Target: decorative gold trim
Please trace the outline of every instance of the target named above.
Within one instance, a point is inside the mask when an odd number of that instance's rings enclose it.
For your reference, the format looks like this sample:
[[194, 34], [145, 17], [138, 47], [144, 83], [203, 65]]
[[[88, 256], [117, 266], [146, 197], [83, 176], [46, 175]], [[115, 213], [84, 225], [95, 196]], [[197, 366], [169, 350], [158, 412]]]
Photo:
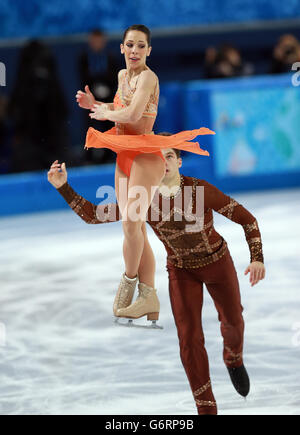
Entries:
[[235, 363], [240, 360], [242, 359], [242, 357], [243, 353], [235, 353], [227, 346], [225, 346], [225, 350], [229, 352], [232, 359], [227, 359], [226, 358], [225, 363], [230, 364]]
[[202, 401], [196, 400], [196, 404], [199, 406], [206, 407], [204, 406], [211, 407], [217, 407], [216, 402], [212, 401], [206, 401], [200, 400]]
[[217, 213], [224, 215], [229, 219], [230, 219], [231, 221], [234, 210], [235, 207], [241, 205], [234, 200], [235, 199], [230, 198], [230, 203], [225, 206], [217, 211]]
[[258, 224], [256, 219], [252, 224], [247, 224], [243, 225], [244, 230], [247, 234], [253, 231], [254, 230], [258, 230]]
[[207, 383], [198, 389], [193, 393], [194, 397], [196, 397], [202, 394], [206, 391], [211, 387], [211, 381], [210, 379]]
[[[211, 257], [207, 258], [208, 257], [201, 259], [201, 258], [194, 260], [184, 260], [184, 261], [180, 258], [179, 257], [180, 263], [177, 264], [171, 261], [170, 262], [172, 265], [178, 268], [195, 269], [209, 265], [221, 259], [225, 254], [227, 250], [227, 243], [225, 240], [221, 240], [221, 243], [223, 243], [223, 245], [218, 252], [212, 255]], [[177, 258], [176, 254], [175, 256], [168, 256], [168, 260]]]
[[257, 243], [261, 243], [261, 238], [259, 237], [254, 237], [256, 238], [252, 238], [248, 240], [248, 244], [250, 245], [251, 244]]

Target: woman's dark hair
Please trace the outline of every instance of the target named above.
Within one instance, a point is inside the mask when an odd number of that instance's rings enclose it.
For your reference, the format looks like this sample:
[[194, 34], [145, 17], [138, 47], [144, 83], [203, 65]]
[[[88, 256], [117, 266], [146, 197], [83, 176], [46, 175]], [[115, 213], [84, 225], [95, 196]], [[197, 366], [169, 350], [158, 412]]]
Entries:
[[[172, 149], [175, 153], [178, 159], [181, 158], [181, 150], [173, 148]], [[158, 135], [165, 136], [171, 136], [172, 134], [168, 132], [161, 132], [159, 133], [158, 134]]]
[[140, 24], [136, 24], [129, 27], [125, 30], [123, 37], [123, 44], [125, 40], [128, 32], [133, 31], [138, 31], [143, 32], [146, 36], [148, 45], [151, 46], [151, 31], [144, 25]]

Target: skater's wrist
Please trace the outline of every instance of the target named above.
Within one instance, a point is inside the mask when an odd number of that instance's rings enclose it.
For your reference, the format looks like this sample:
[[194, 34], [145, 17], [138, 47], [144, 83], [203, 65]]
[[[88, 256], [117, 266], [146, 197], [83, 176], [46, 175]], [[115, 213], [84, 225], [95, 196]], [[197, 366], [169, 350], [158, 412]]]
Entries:
[[256, 262], [264, 263], [263, 249], [261, 239], [262, 238], [258, 237], [256, 238], [251, 240], [251, 238], [248, 242], [249, 244], [251, 263]]
[[69, 185], [67, 181], [64, 184], [59, 187], [56, 188], [58, 192], [59, 192], [68, 203], [71, 202], [74, 195], [73, 194], [73, 190], [70, 185]]
[[68, 181], [66, 181], [61, 184], [62, 185], [55, 186], [58, 191], [63, 190], [68, 186]]
[[256, 255], [252, 255], [250, 261], [250, 263], [252, 263], [256, 262], [264, 264], [264, 258], [262, 252], [258, 252], [260, 253], [256, 253]]

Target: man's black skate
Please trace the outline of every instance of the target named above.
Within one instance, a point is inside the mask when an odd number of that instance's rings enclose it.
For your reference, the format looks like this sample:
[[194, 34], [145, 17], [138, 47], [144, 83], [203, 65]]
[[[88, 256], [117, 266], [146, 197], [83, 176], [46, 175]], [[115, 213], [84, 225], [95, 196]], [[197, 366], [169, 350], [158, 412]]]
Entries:
[[249, 394], [250, 388], [250, 382], [248, 374], [244, 365], [241, 365], [243, 366], [237, 368], [233, 368], [227, 367], [232, 383], [237, 392], [242, 396], [245, 397]]

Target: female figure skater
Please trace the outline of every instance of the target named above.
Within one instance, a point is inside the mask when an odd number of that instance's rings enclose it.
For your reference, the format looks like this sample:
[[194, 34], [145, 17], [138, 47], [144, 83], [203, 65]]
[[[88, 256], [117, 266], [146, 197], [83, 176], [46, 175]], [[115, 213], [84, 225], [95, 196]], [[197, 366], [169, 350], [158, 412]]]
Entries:
[[[186, 142], [201, 134], [215, 134], [210, 130], [205, 128], [179, 133], [170, 137], [154, 136], [153, 127], [156, 117], [159, 98], [159, 81], [155, 73], [148, 68], [145, 61], [151, 52], [151, 35], [149, 29], [142, 25], [133, 25], [125, 31], [121, 48], [121, 53], [125, 56], [126, 69], [121, 70], [118, 75], [118, 89], [113, 103], [107, 104], [96, 102], [88, 87], [84, 88], [86, 92], [78, 91], [76, 98], [80, 107], [92, 110], [89, 117], [99, 120], [109, 120], [115, 122], [115, 127], [107, 132], [102, 133], [92, 128], [88, 130], [85, 147], [109, 148], [117, 153], [115, 177], [115, 185], [116, 195], [123, 219], [124, 242], [123, 249], [125, 268], [114, 303], [113, 309], [115, 316], [119, 317], [118, 310], [123, 309], [131, 305], [136, 285], [139, 279], [139, 295], [136, 302], [132, 304], [129, 318], [137, 318], [147, 315], [148, 320], [158, 320], [160, 307], [156, 293], [154, 280], [155, 270], [155, 259], [147, 237], [145, 221], [147, 212], [153, 197], [165, 174], [165, 160], [160, 148], [176, 148], [193, 152], [202, 155], [209, 155], [206, 151], [201, 150], [198, 144]], [[130, 198], [130, 190], [139, 187], [146, 189], [148, 197], [140, 207], [141, 220], [132, 219], [128, 212], [137, 198]], [[119, 191], [121, 179], [126, 185], [128, 194], [123, 198]]]

